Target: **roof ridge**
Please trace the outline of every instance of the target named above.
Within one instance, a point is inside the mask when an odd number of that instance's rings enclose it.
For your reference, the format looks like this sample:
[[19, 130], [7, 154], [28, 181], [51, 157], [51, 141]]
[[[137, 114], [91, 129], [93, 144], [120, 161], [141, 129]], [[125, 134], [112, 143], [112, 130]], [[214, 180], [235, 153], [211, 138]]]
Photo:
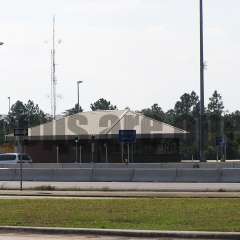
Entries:
[[42, 126], [46, 124], [48, 124], [53, 122], [57, 123], [58, 121], [76, 117], [78, 115], [80, 115], [86, 113], [90, 113], [105, 112], [125, 112], [125, 110], [98, 110], [96, 111], [88, 111], [80, 112], [67, 116], [62, 117], [64, 118], [56, 119], [52, 119], [51, 121], [37, 125], [38, 126], [31, 127], [28, 129], [33, 129], [33, 128]]
[[188, 133], [189, 132], [185, 130], [174, 126], [169, 124], [162, 121], [157, 120], [147, 116], [140, 112], [136, 112], [130, 111], [131, 113], [142, 116], [146, 118], [150, 119], [155, 122], [162, 123], [168, 126], [180, 131], [184, 133]]
[[119, 123], [130, 110], [128, 109], [126, 109], [117, 121], [107, 130], [105, 134], [107, 134]]

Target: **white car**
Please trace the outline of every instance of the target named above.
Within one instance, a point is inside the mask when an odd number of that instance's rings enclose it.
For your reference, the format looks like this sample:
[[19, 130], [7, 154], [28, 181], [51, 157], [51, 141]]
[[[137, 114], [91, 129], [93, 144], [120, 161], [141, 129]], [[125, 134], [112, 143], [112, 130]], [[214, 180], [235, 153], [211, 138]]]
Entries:
[[28, 154], [22, 153], [7, 153], [3, 154], [0, 154], [0, 164], [13, 164], [20, 163], [22, 161], [24, 163], [32, 163], [32, 159], [31, 158]]

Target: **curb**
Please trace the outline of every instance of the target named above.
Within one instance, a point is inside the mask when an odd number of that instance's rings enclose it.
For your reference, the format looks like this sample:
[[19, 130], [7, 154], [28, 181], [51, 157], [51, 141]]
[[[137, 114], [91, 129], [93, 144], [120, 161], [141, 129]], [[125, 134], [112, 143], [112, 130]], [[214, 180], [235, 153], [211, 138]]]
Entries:
[[43, 234], [53, 234], [57, 235], [59, 234], [84, 235], [82, 234], [89, 235], [116, 236], [127, 237], [153, 238], [170, 238], [205, 239], [226, 239], [230, 240], [235, 239], [240, 239], [240, 232], [235, 233], [231, 232], [200, 232], [196, 231], [192, 232], [188, 231], [155, 231], [133, 230], [109, 229], [91, 229], [85, 228], [87, 229], [81, 228], [59, 228], [37, 227], [25, 227], [21, 226], [17, 227], [7, 226], [0, 226], [0, 233], [20, 233]]
[[36, 197], [59, 198], [89, 198], [87, 197], [94, 198], [123, 198], [127, 199], [136, 198], [240, 198], [240, 193], [232, 192], [222, 193], [218, 192], [212, 193], [214, 192], [197, 192], [199, 193], [193, 192], [146, 192], [105, 192], [95, 191], [86, 192], [88, 191], [77, 192], [73, 192], [41, 191], [3, 191], [0, 190], [0, 196], [18, 197], [22, 198], [27, 197]]

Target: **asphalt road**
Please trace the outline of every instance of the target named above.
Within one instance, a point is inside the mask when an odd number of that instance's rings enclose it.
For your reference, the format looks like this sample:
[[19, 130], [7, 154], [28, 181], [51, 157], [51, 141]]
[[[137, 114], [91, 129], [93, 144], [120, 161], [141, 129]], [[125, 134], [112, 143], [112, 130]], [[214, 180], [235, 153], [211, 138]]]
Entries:
[[[57, 189], [74, 189], [79, 190], [77, 189], [86, 190], [102, 190], [137, 191], [157, 191], [166, 192], [164, 191], [171, 192], [201, 192], [210, 191], [214, 192], [225, 191], [240, 192], [240, 183], [153, 183], [147, 182], [149, 183], [135, 182], [32, 182], [23, 182], [23, 189], [30, 189], [43, 186], [51, 186]], [[19, 189], [19, 182], [15, 181], [8, 182], [0, 181], [0, 189]]]
[[[115, 237], [100, 236], [94, 235], [85, 235], [80, 236], [72, 235], [48, 235], [34, 234], [10, 233], [8, 234], [0, 234], [0, 240], [33, 240], [31, 239], [40, 240], [86, 240], [131, 240], [135, 240], [139, 239], [144, 240], [142, 239], [149, 240], [179, 240], [179, 239], [173, 238], [143, 238]], [[185, 240], [183, 239], [181, 239], [181, 240]]]

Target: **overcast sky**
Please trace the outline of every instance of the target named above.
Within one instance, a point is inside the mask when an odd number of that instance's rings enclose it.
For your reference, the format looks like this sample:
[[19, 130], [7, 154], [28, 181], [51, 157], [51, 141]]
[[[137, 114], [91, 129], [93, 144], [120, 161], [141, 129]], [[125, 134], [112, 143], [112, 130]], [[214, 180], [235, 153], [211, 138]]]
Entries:
[[[57, 88], [58, 99], [57, 112], [60, 113], [74, 105], [77, 100], [77, 88], [76, 81], [81, 80], [85, 82], [80, 86], [80, 102], [84, 110], [88, 110], [91, 103], [102, 97], [108, 99], [120, 109], [128, 107], [134, 110], [150, 107], [153, 103], [157, 103], [165, 110], [172, 108], [174, 104], [183, 93], [194, 90], [199, 94], [199, 25], [198, 0], [43, 0], [39, 1], [27, 0], [0, 0], [0, 40], [6, 44], [0, 47], [0, 113], [6, 113], [8, 109], [8, 96], [11, 96], [12, 101], [33, 99], [45, 112], [50, 112], [50, 50], [52, 15], [56, 14], [56, 31], [57, 39], [62, 39], [62, 43], [58, 45], [56, 54], [58, 83]], [[240, 63], [239, 59], [240, 51], [240, 19], [239, 15], [240, 5], [240, 0], [205, 0], [204, 8], [205, 14], [205, 55], [208, 67], [206, 73], [206, 101], [216, 88], [223, 96], [226, 108], [232, 111], [240, 108], [240, 88], [239, 79]]]

